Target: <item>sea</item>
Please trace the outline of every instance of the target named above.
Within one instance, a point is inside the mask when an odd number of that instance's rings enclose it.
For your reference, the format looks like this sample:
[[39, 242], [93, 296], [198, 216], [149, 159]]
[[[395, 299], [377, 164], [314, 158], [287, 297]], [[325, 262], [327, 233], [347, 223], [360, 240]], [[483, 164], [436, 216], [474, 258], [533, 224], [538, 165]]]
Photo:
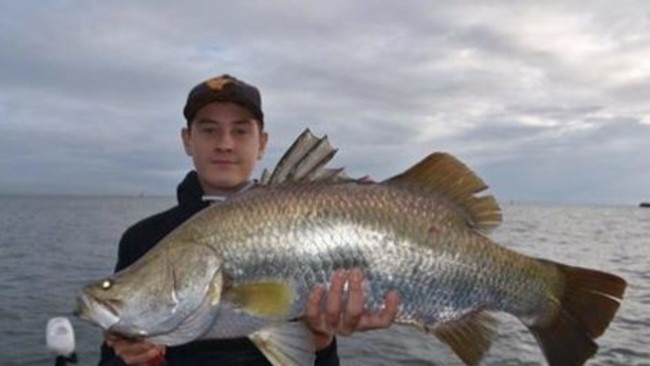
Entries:
[[[86, 283], [112, 273], [117, 253], [117, 244], [122, 233], [130, 224], [173, 205], [172, 197], [82, 197], [36, 196], [14, 197], [6, 196], [0, 199], [0, 365], [54, 365], [54, 357], [46, 350], [45, 337], [46, 324], [49, 318], [64, 316], [70, 319], [74, 327], [79, 365], [96, 365], [102, 336], [100, 329], [72, 317], [76, 293]], [[600, 349], [587, 365], [650, 365], [650, 210], [634, 206], [562, 205], [510, 203], [503, 205], [504, 222], [490, 237], [505, 246], [527, 254], [570, 264], [610, 271], [624, 277], [629, 283], [621, 308], [608, 330], [598, 341]], [[339, 338], [341, 365], [463, 365], [441, 341], [410, 327], [394, 326], [389, 329], [356, 334]], [[481, 364], [493, 366], [547, 365], [532, 336], [518, 320], [506, 314], [498, 314], [499, 328], [491, 348]]]

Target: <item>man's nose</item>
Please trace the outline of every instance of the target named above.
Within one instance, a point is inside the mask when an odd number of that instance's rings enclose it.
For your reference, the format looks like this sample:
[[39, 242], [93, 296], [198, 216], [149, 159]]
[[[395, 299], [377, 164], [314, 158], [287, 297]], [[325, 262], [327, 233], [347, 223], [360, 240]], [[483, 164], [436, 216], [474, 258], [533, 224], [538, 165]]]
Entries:
[[220, 150], [231, 150], [233, 149], [235, 144], [235, 140], [232, 135], [228, 132], [219, 133], [216, 139], [216, 148]]

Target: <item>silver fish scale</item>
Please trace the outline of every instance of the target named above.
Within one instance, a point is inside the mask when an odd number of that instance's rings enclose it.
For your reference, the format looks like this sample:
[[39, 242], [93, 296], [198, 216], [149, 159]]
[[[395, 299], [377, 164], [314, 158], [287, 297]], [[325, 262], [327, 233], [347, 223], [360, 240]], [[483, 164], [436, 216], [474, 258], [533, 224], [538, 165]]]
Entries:
[[[264, 281], [276, 281], [292, 283], [298, 293], [290, 317], [301, 315], [311, 288], [318, 283], [329, 283], [333, 271], [343, 268], [362, 267], [366, 276], [366, 305], [371, 309], [381, 309], [387, 290], [399, 289], [401, 304], [397, 322], [431, 324], [457, 319], [467, 313], [481, 309], [503, 310], [518, 315], [539, 314], [540, 305], [552, 308], [555, 304], [543, 304], [548, 269], [527, 258], [499, 246], [462, 224], [463, 218], [450, 203], [439, 197], [424, 197], [408, 190], [385, 185], [352, 183], [329, 185], [315, 184], [270, 186], [250, 191], [203, 211], [201, 220], [194, 220], [195, 224], [204, 225], [209, 222], [213, 230], [197, 230], [198, 240], [210, 243], [225, 259], [224, 269], [234, 279], [235, 284]], [[530, 276], [521, 276], [523, 267], [530, 272]]]

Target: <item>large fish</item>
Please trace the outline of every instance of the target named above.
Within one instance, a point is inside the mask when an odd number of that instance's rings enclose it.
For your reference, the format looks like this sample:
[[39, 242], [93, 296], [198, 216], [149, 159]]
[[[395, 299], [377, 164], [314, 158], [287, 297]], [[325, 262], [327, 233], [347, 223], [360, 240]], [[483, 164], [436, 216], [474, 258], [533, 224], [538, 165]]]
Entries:
[[521, 320], [534, 335], [551, 366], [581, 365], [598, 351], [595, 339], [603, 334], [618, 309], [626, 284], [619, 276], [526, 256], [494, 243], [486, 235], [501, 222], [501, 212], [493, 196], [482, 194], [486, 184], [457, 159], [445, 153], [434, 153], [401, 174], [377, 184], [345, 178], [340, 170], [323, 168], [334, 152], [325, 139], [317, 139], [307, 131], [299, 138], [272, 174], [265, 174], [261, 185], [208, 207], [181, 225], [132, 266], [84, 288], [78, 300], [78, 314], [106, 330], [171, 346], [206, 338], [250, 337], [274, 365], [313, 365], [313, 346], [308, 329], [298, 320], [304, 313], [307, 297], [315, 284], [327, 283], [336, 269], [362, 268], [365, 274], [366, 307], [380, 310], [386, 292], [397, 288], [402, 302], [395, 322], [413, 325], [445, 342], [468, 365], [478, 364], [490, 345], [496, 327], [492, 312], [508, 312]]

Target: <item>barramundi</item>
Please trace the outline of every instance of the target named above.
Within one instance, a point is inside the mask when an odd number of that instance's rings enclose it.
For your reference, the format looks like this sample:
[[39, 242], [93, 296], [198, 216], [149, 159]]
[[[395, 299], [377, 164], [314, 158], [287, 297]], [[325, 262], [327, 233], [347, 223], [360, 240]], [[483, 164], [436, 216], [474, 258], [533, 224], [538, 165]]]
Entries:
[[305, 311], [307, 300], [314, 286], [329, 283], [334, 270], [360, 268], [364, 273], [365, 306], [371, 311], [380, 311], [387, 291], [398, 290], [401, 302], [395, 323], [411, 325], [445, 342], [467, 366], [478, 364], [490, 346], [496, 328], [495, 311], [513, 314], [533, 333], [550, 366], [581, 365], [598, 351], [595, 339], [602, 335], [612, 320], [622, 300], [626, 282], [617, 275], [528, 256], [493, 242], [487, 235], [502, 222], [502, 213], [494, 197], [486, 193], [486, 184], [465, 165], [448, 153], [434, 152], [401, 174], [380, 182], [348, 178], [342, 171], [325, 167], [335, 151], [324, 138], [316, 138], [307, 130], [283, 157], [273, 173], [265, 174], [258, 186], [209, 206], [178, 227], [130, 267], [84, 287], [78, 299], [78, 315], [111, 332], [166, 345], [179, 345], [198, 339], [249, 337], [274, 365], [310, 365], [315, 361], [311, 333], [300, 320]]

